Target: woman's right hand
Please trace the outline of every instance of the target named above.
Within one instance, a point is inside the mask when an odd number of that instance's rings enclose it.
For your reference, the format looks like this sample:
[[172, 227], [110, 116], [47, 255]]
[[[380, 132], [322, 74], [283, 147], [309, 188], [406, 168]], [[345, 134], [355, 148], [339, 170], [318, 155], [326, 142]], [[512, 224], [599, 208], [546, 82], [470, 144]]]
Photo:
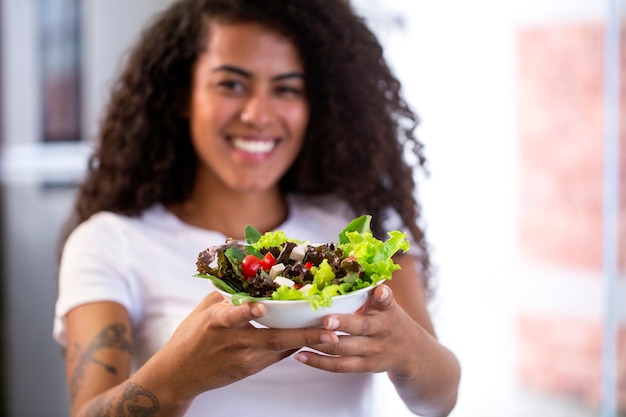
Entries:
[[149, 380], [160, 379], [176, 390], [174, 396], [183, 401], [191, 399], [202, 392], [230, 384], [254, 374], [292, 354], [303, 346], [338, 343], [338, 339], [334, 331], [318, 329], [281, 330], [277, 329], [256, 328], [248, 322], [266, 314], [265, 306], [259, 303], [245, 303], [236, 307], [225, 301], [216, 291], [205, 297], [177, 329], [167, 344], [148, 362], [149, 366], [136, 377], [145, 379], [150, 369], [158, 374]]

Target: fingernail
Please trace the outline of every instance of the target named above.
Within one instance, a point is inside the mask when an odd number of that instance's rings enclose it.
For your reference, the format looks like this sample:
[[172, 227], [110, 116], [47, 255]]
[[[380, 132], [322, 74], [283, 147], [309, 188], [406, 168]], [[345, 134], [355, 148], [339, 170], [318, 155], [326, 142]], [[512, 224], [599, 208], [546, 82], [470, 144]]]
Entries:
[[383, 301], [388, 298], [389, 294], [389, 291], [387, 287], [383, 285], [381, 288], [380, 295], [378, 301]]
[[337, 318], [333, 317], [331, 317], [327, 319], [325, 328], [329, 330], [336, 330], [339, 326], [340, 324]]
[[255, 317], [262, 317], [266, 312], [265, 308], [262, 304], [258, 303], [252, 303], [251, 308], [251, 314]]
[[338, 343], [338, 337], [334, 332], [332, 333], [324, 333], [320, 336], [320, 340], [322, 343], [326, 343], [331, 344]]
[[295, 359], [302, 363], [307, 363], [308, 359], [307, 356], [301, 353], [299, 353], [295, 355]]

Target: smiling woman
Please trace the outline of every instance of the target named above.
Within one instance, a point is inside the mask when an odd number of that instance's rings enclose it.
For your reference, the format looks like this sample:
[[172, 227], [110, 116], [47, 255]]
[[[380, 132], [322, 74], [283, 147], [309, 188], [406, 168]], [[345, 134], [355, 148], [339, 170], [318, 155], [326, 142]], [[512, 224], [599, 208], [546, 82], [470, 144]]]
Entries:
[[[454, 354], [437, 340], [427, 309], [430, 271], [428, 247], [421, 225], [421, 207], [414, 197], [413, 171], [424, 166], [421, 143], [413, 136], [417, 118], [400, 94], [400, 85], [385, 62], [379, 41], [349, 5], [335, 0], [178, 0], [157, 16], [141, 36], [115, 86], [104, 116], [86, 178], [79, 189], [61, 259], [54, 336], [65, 349], [72, 416], [102, 415], [131, 406], [145, 415], [228, 416], [241, 398], [259, 415], [285, 415], [297, 409], [299, 416], [370, 416], [374, 373], [386, 373], [402, 400], [411, 411], [426, 416], [446, 416], [455, 405], [460, 369]], [[203, 249], [242, 238], [247, 224], [262, 233], [279, 230], [314, 242], [333, 242], [351, 219], [371, 215], [371, 238], [380, 239], [396, 229], [410, 240], [411, 251], [393, 254], [392, 279], [368, 291], [362, 308], [353, 313], [325, 315], [321, 327], [286, 329], [258, 328], [249, 323], [270, 314], [263, 303], [229, 304], [203, 280], [193, 278], [192, 262]], [[369, 268], [363, 267], [363, 275], [341, 284], [359, 286]], [[346, 259], [358, 258], [357, 249], [350, 249]]]

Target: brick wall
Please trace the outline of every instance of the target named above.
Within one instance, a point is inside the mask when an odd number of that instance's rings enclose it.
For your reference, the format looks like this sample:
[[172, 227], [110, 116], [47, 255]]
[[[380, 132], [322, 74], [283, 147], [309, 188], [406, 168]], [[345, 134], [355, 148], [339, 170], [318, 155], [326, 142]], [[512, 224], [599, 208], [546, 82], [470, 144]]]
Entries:
[[[565, 395], [592, 407], [598, 407], [601, 398], [602, 338], [602, 323], [597, 320], [582, 319], [570, 316], [548, 316], [527, 312], [519, 316], [517, 325], [519, 341], [518, 358], [519, 379], [527, 386], [560, 395]], [[619, 335], [618, 355], [621, 359], [616, 366], [620, 378], [618, 389], [619, 410], [626, 411], [626, 385], [624, 379], [626, 372], [626, 329], [622, 328]]]
[[[604, 28], [601, 23], [581, 22], [520, 28], [518, 39], [518, 120], [520, 187], [518, 243], [521, 262], [557, 265], [564, 269], [586, 269], [602, 286], [602, 194], [604, 119], [603, 79]], [[520, 380], [527, 386], [575, 398], [596, 407], [600, 399], [602, 317], [583, 317], [574, 312], [548, 315], [540, 311], [521, 309], [518, 320], [519, 358], [518, 366]], [[620, 132], [621, 161], [620, 230], [620, 269], [622, 276], [626, 271], [626, 143], [626, 124], [622, 124]], [[619, 400], [621, 410], [626, 410], [626, 329], [622, 328], [619, 334]], [[621, 120], [626, 120], [626, 31], [622, 31], [621, 49]]]

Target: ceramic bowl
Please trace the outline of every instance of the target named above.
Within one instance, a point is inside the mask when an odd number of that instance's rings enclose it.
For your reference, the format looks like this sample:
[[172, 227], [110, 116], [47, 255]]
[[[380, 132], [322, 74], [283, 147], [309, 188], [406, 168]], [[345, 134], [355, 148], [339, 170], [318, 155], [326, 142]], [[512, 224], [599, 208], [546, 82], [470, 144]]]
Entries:
[[[256, 302], [264, 304], [267, 310], [267, 314], [261, 318], [254, 320], [258, 323], [269, 328], [288, 329], [314, 327], [321, 327], [323, 324], [323, 318], [331, 314], [351, 314], [357, 311], [366, 301], [369, 293], [375, 287], [368, 287], [343, 295], [339, 295], [332, 298], [333, 302], [330, 307], [321, 307], [314, 311], [311, 305], [305, 300], [260, 300]], [[219, 289], [215, 289], [230, 303], [232, 295]]]

